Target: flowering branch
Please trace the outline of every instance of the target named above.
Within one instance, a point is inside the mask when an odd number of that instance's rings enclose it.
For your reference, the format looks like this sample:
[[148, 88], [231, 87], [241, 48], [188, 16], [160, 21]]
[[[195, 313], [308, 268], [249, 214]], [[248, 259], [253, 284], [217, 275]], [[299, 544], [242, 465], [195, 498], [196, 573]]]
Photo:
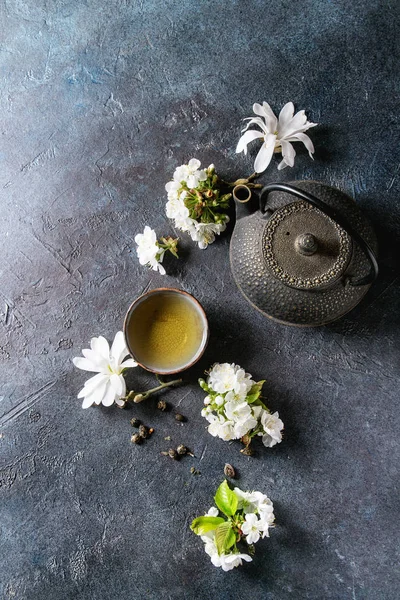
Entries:
[[164, 275], [166, 272], [162, 264], [165, 253], [169, 251], [174, 257], [179, 258], [177, 249], [179, 238], [175, 239], [169, 236], [163, 237], [158, 241], [155, 231], [148, 226], [145, 226], [144, 233], [135, 235], [135, 241], [137, 245], [137, 254], [140, 264], [145, 265], [154, 270], [159, 272]]
[[172, 386], [179, 385], [184, 380], [180, 379], [178, 379], [168, 382], [160, 383], [160, 385], [148, 390], [143, 392], [139, 392], [131, 391], [122, 399], [125, 402], [133, 401], [135, 403], [139, 403], [147, 399], [151, 395], [161, 390]]
[[240, 178], [236, 180], [233, 182], [227, 182], [221, 179], [220, 180], [221, 184], [225, 185], [229, 187], [233, 188], [238, 185], [247, 185], [247, 187], [255, 189], [260, 189], [264, 186], [262, 184], [254, 183], [253, 184], [253, 180], [257, 178], [260, 174], [255, 172], [252, 174], [247, 178]]
[[[273, 504], [269, 498], [260, 492], [244, 492], [238, 488], [231, 490], [226, 480], [219, 487], [214, 498], [216, 507], [212, 506], [204, 516], [197, 517], [191, 524], [191, 529], [195, 534], [200, 536], [205, 545], [205, 552], [210, 556], [212, 564], [217, 567], [221, 567], [225, 572], [241, 565], [242, 561], [251, 562], [253, 558], [249, 555], [254, 553], [254, 545], [260, 538], [269, 537], [269, 528], [273, 526], [274, 520]], [[246, 544], [249, 554], [241, 553], [238, 544]]]
[[262, 436], [263, 444], [267, 447], [272, 447], [282, 440], [283, 423], [276, 411], [273, 415], [261, 399], [261, 392], [264, 380], [257, 382], [238, 365], [226, 363], [222, 364], [216, 363], [209, 372], [207, 380], [199, 379], [199, 385], [207, 394], [201, 414], [209, 422], [208, 429], [209, 433], [226, 441], [240, 438], [245, 447], [240, 452], [246, 455], [252, 455], [251, 440], [256, 436]]

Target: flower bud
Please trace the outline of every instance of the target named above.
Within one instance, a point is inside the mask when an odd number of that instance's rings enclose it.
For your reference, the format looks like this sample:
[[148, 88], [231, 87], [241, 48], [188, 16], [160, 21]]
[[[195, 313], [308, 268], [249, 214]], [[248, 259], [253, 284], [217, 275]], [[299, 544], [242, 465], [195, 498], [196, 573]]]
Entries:
[[180, 444], [176, 449], [177, 454], [179, 455], [183, 455], [187, 454], [187, 448], [182, 444]]
[[224, 475], [230, 478], [235, 478], [236, 474], [236, 473], [232, 465], [226, 463], [224, 469]]
[[142, 438], [146, 439], [148, 437], [149, 433], [149, 431], [147, 427], [143, 425], [140, 425], [139, 428], [139, 434]]
[[139, 394], [135, 396], [133, 400], [135, 402], [133, 403], [138, 403], [142, 401], [144, 399], [144, 395], [143, 394]]
[[177, 451], [173, 449], [169, 449], [168, 452], [169, 457], [170, 457], [175, 460], [179, 459], [178, 458], [178, 454]]
[[208, 386], [205, 380], [201, 378], [198, 381], [198, 382], [200, 386], [204, 391], [208, 391]]
[[143, 439], [138, 433], [136, 433], [131, 436], [131, 442], [137, 444], [141, 444]]

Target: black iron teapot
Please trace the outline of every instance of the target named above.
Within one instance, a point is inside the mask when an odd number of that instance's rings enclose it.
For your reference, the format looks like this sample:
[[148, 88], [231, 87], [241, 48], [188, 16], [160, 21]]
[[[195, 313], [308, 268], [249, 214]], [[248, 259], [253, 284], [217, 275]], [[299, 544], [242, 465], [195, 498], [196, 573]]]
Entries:
[[320, 326], [338, 319], [356, 306], [367, 292], [378, 273], [376, 236], [370, 224], [352, 198], [337, 189], [312, 181], [269, 184], [262, 189], [257, 207], [257, 199], [246, 186], [240, 185], [234, 189], [237, 219], [230, 246], [231, 268], [236, 284], [249, 302], [267, 316], [283, 324], [299, 326]]

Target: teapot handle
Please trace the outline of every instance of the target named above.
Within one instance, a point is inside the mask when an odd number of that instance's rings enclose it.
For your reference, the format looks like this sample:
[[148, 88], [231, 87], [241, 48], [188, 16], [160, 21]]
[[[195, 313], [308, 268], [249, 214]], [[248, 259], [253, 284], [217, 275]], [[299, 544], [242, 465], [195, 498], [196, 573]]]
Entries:
[[308, 202], [319, 209], [319, 210], [332, 219], [356, 242], [370, 262], [370, 272], [366, 275], [355, 281], [349, 278], [349, 284], [356, 286], [367, 285], [372, 283], [378, 275], [378, 265], [375, 253], [370, 246], [358, 232], [354, 229], [343, 215], [339, 213], [333, 208], [315, 196], [306, 191], [288, 184], [274, 183], [266, 186], [262, 189], [260, 196], [260, 210], [263, 215], [266, 213], [266, 199], [270, 192], [275, 191], [279, 191], [286, 192]]

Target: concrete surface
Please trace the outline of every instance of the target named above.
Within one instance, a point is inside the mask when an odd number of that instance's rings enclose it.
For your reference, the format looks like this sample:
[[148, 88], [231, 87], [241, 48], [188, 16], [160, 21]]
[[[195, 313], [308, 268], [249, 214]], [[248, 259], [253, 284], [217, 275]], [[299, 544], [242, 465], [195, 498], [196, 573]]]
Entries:
[[[1, 3], [0, 74], [0, 189], [1, 193], [0, 318], [1, 401], [0, 406], [0, 593], [2, 598], [24, 600], [238, 599], [395, 600], [400, 597], [399, 556], [399, 283], [397, 262], [399, 251], [399, 5], [393, 1], [201, 1], [5, 0]], [[311, 132], [316, 148], [314, 163], [299, 146], [295, 167], [278, 173], [276, 159], [261, 181], [313, 178], [349, 191], [374, 223], [379, 237], [381, 276], [360, 306], [341, 321], [324, 329], [299, 330], [270, 323], [247, 304], [233, 285], [228, 263], [229, 232], [204, 252], [184, 238], [182, 260], [165, 262], [170, 276], [162, 277], [141, 267], [134, 254], [134, 235], [149, 223], [161, 234], [175, 233], [164, 213], [164, 184], [176, 166], [194, 156], [215, 164], [226, 179], [251, 173], [253, 158], [234, 155], [243, 117], [250, 116], [252, 103], [267, 100], [277, 110], [289, 100], [322, 125]], [[133, 410], [105, 409], [82, 410], [76, 396], [86, 377], [70, 363], [93, 335], [114, 336], [130, 303], [142, 290], [162, 285], [182, 287], [204, 303], [213, 333], [202, 363], [186, 375], [188, 384], [163, 396], [189, 418], [186, 424], [175, 423], [172, 413], [159, 413], [152, 401]], [[199, 373], [216, 361], [237, 361], [257, 378], [267, 378], [266, 393], [270, 407], [279, 412], [286, 425], [285, 442], [250, 459], [239, 454], [238, 447], [210, 437], [200, 414], [203, 394], [195, 384]], [[214, 490], [222, 480], [225, 461], [238, 468], [241, 488], [266, 491], [276, 504], [277, 526], [269, 539], [258, 544], [254, 562], [227, 574], [214, 568], [189, 527], [192, 518], [209, 507]], [[192, 448], [197, 456], [177, 463], [160, 456], [167, 436]], [[140, 448], [130, 444], [132, 414], [155, 428], [155, 436]], [[153, 376], [134, 372], [130, 385], [152, 385]], [[189, 474], [194, 465], [202, 475]]]

